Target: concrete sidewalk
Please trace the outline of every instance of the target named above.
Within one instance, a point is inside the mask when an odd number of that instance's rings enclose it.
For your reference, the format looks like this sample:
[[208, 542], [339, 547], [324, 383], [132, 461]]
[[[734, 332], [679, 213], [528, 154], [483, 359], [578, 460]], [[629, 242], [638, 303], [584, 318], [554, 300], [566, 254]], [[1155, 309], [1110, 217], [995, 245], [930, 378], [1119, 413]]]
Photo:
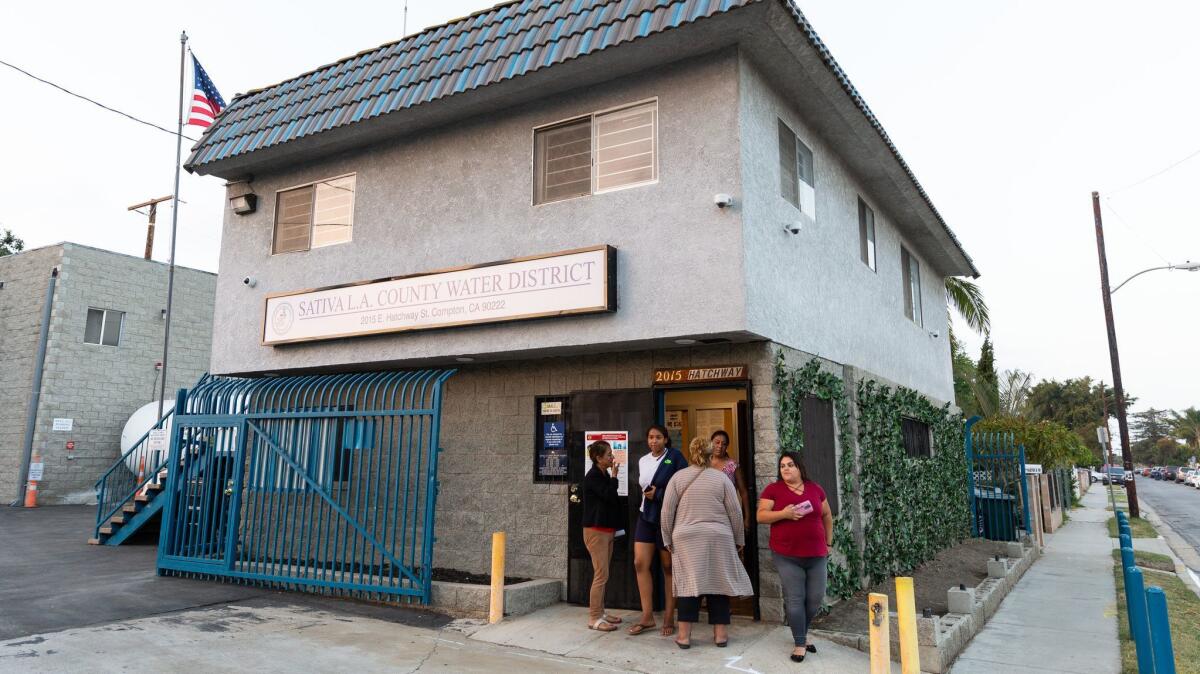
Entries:
[[952, 674], [1061, 672], [1087, 674], [1118, 673], [1121, 666], [1118, 638], [1112, 548], [1105, 522], [1113, 515], [1104, 509], [1107, 504], [1104, 489], [1092, 489], [1083, 498], [1083, 507], [1070, 511], [1070, 523], [1048, 538], [1044, 553], [1004, 601], [1000, 608], [957, 660], [951, 670]]

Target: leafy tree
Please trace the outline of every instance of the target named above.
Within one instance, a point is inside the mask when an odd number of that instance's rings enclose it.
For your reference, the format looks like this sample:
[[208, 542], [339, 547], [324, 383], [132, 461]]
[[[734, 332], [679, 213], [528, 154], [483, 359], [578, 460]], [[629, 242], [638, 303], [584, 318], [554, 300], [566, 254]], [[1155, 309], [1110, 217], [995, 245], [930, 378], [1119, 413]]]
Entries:
[[982, 414], [974, 393], [975, 381], [977, 376], [976, 363], [966, 352], [962, 344], [958, 339], [951, 335], [951, 346], [952, 364], [956, 405], [961, 409], [966, 418]]
[[1001, 377], [998, 390], [999, 400], [999, 414], [1012, 417], [1022, 417], [1026, 415], [1028, 398], [1030, 392], [1033, 375], [1019, 370], [1006, 370]]
[[995, 367], [994, 349], [989, 337], [985, 337], [977, 364], [976, 391], [976, 396], [980, 403], [980, 407], [988, 413], [995, 414], [999, 408], [999, 394], [998, 379]]
[[1172, 431], [1176, 437], [1184, 441], [1192, 448], [1200, 451], [1200, 410], [1192, 406], [1180, 412], [1174, 412], [1171, 417]]
[[1024, 418], [1009, 416], [994, 416], [979, 422], [974, 428], [981, 431], [1012, 433], [1016, 442], [1025, 446], [1027, 463], [1041, 463], [1046, 468], [1068, 467], [1074, 465], [1085, 465], [1093, 462], [1093, 454], [1077, 434], [1062, 424], [1052, 421], [1033, 421]]
[[1154, 465], [1185, 465], [1193, 452], [1186, 444], [1182, 444], [1172, 437], [1159, 438], [1148, 452], [1136, 456], [1143, 457]]
[[1158, 455], [1157, 442], [1172, 435], [1173, 428], [1170, 411], [1151, 408], [1142, 412], [1130, 413], [1128, 417], [1131, 437], [1131, 442], [1135, 456], [1147, 461], [1156, 460]]
[[0, 235], [0, 256], [5, 256], [24, 250], [24, 244], [23, 240], [15, 236], [12, 231], [8, 229], [4, 229], [2, 235]]
[[[1062, 380], [1044, 380], [1030, 390], [1028, 398], [1029, 417], [1036, 421], [1054, 421], [1074, 431], [1093, 452], [1097, 458], [1103, 459], [1102, 450], [1095, 436], [1095, 427], [1105, 424], [1109, 415], [1116, 411], [1116, 397], [1113, 388], [1092, 381], [1090, 377]], [[1126, 410], [1136, 402], [1136, 398], [1127, 393], [1125, 397]]]

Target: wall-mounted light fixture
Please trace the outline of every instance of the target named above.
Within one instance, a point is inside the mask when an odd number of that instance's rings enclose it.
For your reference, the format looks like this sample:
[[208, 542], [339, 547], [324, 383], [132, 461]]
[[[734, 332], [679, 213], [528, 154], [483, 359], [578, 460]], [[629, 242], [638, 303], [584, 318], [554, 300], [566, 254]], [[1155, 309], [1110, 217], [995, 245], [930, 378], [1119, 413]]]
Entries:
[[253, 176], [249, 176], [243, 180], [233, 181], [226, 183], [227, 196], [232, 210], [239, 215], [246, 215], [256, 212], [257, 195], [252, 192], [251, 184]]
[[160, 310], [160, 320], [165, 320], [167, 311], [165, 308]]

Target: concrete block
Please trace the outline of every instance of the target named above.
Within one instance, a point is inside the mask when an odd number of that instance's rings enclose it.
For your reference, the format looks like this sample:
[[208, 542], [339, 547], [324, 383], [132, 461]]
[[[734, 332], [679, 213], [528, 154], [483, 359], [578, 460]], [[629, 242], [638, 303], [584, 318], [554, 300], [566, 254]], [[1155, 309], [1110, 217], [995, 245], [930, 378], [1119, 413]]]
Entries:
[[918, 644], [922, 645], [937, 646], [941, 639], [940, 621], [938, 617], [927, 617], [919, 616], [916, 621]]
[[1024, 549], [1021, 543], [1017, 542], [1010, 542], [1006, 544], [1006, 553], [1009, 558], [1020, 559], [1024, 558]]
[[963, 590], [956, 588], [952, 588], [947, 591], [948, 605], [948, 612], [956, 614], [971, 614], [976, 599], [975, 588], [967, 588]]
[[987, 570], [989, 578], [1003, 579], [1007, 574], [1007, 567], [1004, 560], [998, 560], [992, 559], [987, 561]]

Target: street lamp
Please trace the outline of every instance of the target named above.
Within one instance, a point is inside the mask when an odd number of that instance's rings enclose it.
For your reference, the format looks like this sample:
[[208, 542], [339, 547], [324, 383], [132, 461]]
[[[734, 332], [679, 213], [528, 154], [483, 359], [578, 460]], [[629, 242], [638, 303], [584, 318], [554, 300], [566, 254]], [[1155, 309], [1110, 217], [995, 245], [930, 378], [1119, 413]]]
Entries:
[[1138, 272], [1131, 276], [1111, 290], [1109, 294], [1113, 294], [1130, 281], [1139, 276], [1146, 273], [1157, 270], [1182, 270], [1194, 272], [1200, 270], [1200, 262], [1193, 262], [1187, 261], [1183, 264], [1177, 265], [1169, 265], [1149, 268]]
[[[1101, 280], [1101, 288], [1106, 320], [1107, 332], [1116, 398], [1119, 431], [1122, 447], [1123, 466], [1125, 471], [1133, 476], [1133, 461], [1127, 421], [1125, 399], [1122, 382], [1111, 300], [1111, 295], [1135, 277], [1145, 273], [1159, 269], [1197, 271], [1200, 267], [1200, 263], [1187, 262], [1182, 265], [1170, 265], [1143, 270], [1133, 275], [1113, 289], [1109, 283], [1099, 196], [1098, 192], [1093, 191], [1092, 198]], [[1129, 505], [1129, 516], [1136, 518], [1141, 517], [1136, 490], [1136, 478], [1126, 482], [1126, 492]]]

